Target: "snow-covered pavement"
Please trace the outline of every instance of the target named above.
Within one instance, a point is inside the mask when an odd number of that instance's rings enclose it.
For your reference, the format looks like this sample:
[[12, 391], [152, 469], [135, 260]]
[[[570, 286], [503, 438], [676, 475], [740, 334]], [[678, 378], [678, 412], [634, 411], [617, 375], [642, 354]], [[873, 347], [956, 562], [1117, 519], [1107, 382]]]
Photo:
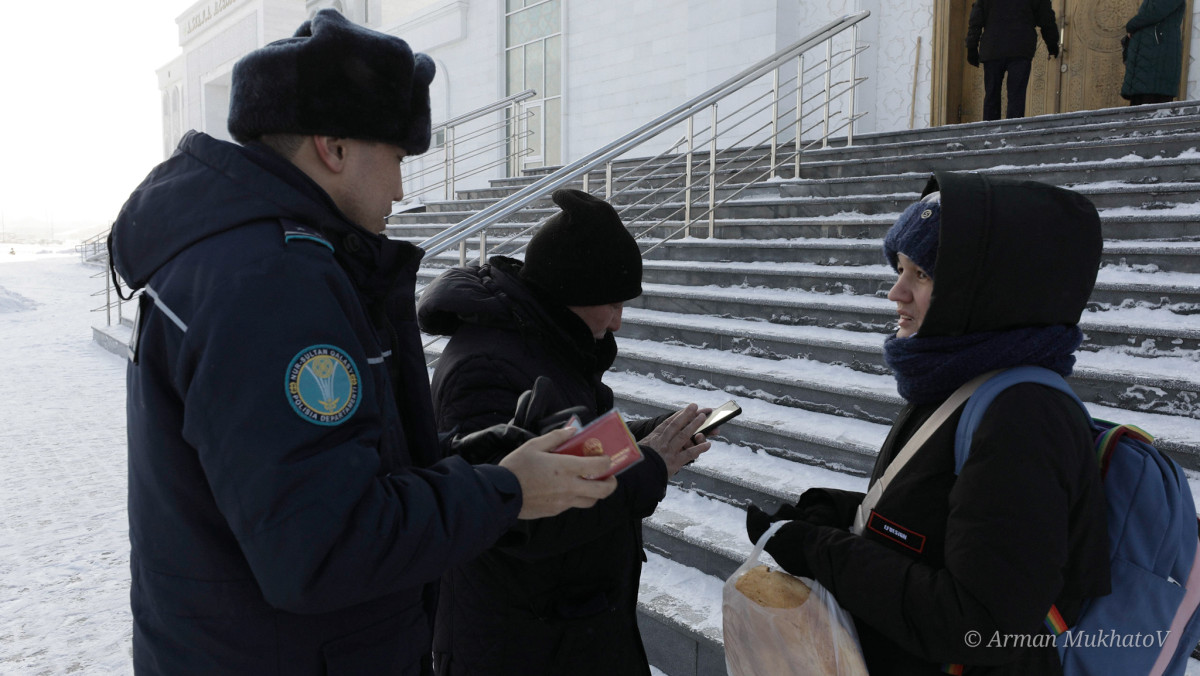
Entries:
[[131, 670], [125, 465], [124, 362], [93, 343], [91, 325], [99, 317], [88, 311], [100, 302], [88, 295], [103, 284], [92, 277], [99, 269], [83, 266], [74, 252], [54, 253], [41, 246], [5, 246], [0, 253], [0, 346], [3, 356], [0, 380], [0, 520], [0, 674], [130, 674]]

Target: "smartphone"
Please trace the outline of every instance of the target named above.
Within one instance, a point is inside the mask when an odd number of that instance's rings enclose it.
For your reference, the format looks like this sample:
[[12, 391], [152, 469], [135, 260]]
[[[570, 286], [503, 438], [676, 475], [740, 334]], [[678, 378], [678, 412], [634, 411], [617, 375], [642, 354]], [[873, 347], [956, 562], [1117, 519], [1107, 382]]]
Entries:
[[742, 412], [740, 407], [736, 402], [732, 400], [713, 410], [698, 430], [696, 434], [703, 434], [707, 435], [709, 431], [731, 420], [737, 416]]

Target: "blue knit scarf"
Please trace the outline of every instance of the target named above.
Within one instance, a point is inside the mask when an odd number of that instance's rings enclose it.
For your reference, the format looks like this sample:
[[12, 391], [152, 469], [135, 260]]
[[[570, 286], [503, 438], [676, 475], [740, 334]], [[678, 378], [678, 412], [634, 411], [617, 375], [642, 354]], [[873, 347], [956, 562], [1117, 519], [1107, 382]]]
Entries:
[[1047, 327], [1031, 327], [970, 334], [952, 337], [889, 337], [884, 344], [885, 361], [894, 372], [899, 393], [905, 400], [918, 405], [943, 400], [961, 385], [978, 375], [993, 370], [1024, 365], [1036, 365], [1050, 369], [1065, 377], [1071, 374], [1075, 360], [1073, 353], [1081, 344], [1083, 335], [1078, 326], [1055, 325]]

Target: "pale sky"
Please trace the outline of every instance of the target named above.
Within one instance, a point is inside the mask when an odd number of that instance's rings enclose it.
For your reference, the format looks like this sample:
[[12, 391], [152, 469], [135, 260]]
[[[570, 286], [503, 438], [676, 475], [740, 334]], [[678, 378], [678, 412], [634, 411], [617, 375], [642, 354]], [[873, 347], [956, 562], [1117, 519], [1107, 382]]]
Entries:
[[197, 0], [125, 0], [116, 3], [91, 0], [61, 0], [57, 2], [21, 2], [5, 0], [0, 21], [0, 129], [5, 135], [0, 173], [0, 228], [17, 233], [54, 227], [56, 237], [93, 235], [109, 225], [130, 193], [155, 164], [162, 160], [161, 105], [155, 70], [180, 53], [176, 18]]

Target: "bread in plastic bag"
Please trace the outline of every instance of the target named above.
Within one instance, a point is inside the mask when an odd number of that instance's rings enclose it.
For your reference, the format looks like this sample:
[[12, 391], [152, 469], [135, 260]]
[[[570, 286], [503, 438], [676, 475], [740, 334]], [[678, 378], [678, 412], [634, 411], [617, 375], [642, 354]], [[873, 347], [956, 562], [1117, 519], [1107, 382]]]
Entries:
[[775, 571], [758, 562], [765, 544], [785, 522], [776, 522], [759, 540], [748, 559], [726, 582], [723, 589], [723, 628], [727, 671], [730, 676], [859, 676], [868, 674], [851, 617], [819, 583], [798, 578], [781, 571]]

